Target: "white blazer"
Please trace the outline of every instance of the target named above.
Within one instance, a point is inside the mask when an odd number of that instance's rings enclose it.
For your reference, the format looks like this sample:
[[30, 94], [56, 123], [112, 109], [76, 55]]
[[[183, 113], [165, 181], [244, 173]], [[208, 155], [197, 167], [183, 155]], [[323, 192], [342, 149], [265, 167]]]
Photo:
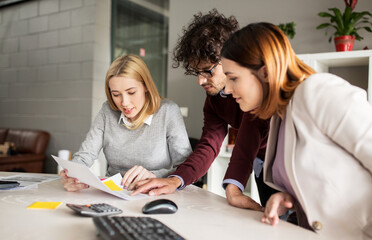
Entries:
[[[326, 73], [319, 73], [311, 76], [298, 86], [291, 101], [287, 106], [285, 122], [285, 144], [284, 155], [285, 169], [294, 191], [307, 216], [308, 222], [318, 234], [322, 235], [329, 239], [372, 239], [372, 106], [367, 102], [366, 91], [351, 85], [346, 81], [334, 75]], [[279, 116], [273, 116], [268, 141], [264, 171], [264, 179], [268, 185], [281, 191], [284, 191], [273, 184], [272, 173], [272, 167], [275, 156], [278, 132], [280, 124]]]

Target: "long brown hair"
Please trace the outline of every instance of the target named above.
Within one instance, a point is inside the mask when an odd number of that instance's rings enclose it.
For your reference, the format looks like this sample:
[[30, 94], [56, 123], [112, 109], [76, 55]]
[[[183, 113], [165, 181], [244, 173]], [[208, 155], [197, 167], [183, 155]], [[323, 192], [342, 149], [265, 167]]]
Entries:
[[276, 113], [282, 117], [285, 113], [285, 109], [293, 94], [297, 86], [309, 76], [315, 72], [312, 68], [301, 61], [295, 54], [291, 46], [289, 41], [282, 31], [276, 26], [270, 23], [261, 22], [250, 24], [234, 33], [229, 40], [225, 42], [224, 46], [221, 52], [221, 56], [237, 63], [242, 66], [257, 72], [262, 67], [266, 67], [267, 79], [267, 83], [260, 80], [264, 86], [264, 95], [262, 104], [252, 112], [260, 118], [265, 119], [269, 118]]
[[142, 125], [147, 117], [153, 114], [158, 111], [161, 102], [161, 98], [155, 84], [147, 67], [144, 61], [139, 57], [135, 55], [130, 54], [119, 57], [113, 61], [108, 70], [106, 75], [105, 84], [105, 90], [108, 101], [111, 108], [115, 111], [120, 111], [113, 101], [111, 93], [109, 86], [109, 82], [112, 77], [126, 77], [134, 79], [142, 83], [147, 91], [145, 95], [146, 99], [143, 107], [139, 113], [139, 117], [134, 121], [132, 126], [126, 126], [131, 129], [135, 129]]

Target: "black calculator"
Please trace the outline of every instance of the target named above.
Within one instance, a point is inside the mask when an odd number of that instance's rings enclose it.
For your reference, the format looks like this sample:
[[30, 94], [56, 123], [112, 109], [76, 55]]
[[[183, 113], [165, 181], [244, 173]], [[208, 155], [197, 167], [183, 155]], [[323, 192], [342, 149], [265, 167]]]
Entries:
[[99, 216], [104, 216], [118, 214], [122, 213], [122, 210], [111, 205], [104, 203], [99, 203], [95, 204], [88, 204], [84, 205], [70, 204], [66, 204], [67, 206], [76, 212], [82, 215], [86, 216], [90, 216], [94, 217]]

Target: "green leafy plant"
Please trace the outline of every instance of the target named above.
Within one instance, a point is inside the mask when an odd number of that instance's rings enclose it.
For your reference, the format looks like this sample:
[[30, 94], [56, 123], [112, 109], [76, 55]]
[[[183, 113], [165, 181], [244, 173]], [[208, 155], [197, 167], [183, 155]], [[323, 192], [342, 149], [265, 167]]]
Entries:
[[296, 33], [295, 30], [295, 25], [297, 25], [293, 22], [288, 22], [290, 23], [281, 23], [277, 26], [284, 32], [285, 35], [291, 39], [293, 39]]
[[[322, 12], [318, 13], [318, 16], [326, 18], [329, 18], [330, 22], [321, 24], [316, 27], [316, 29], [322, 29], [331, 27], [335, 29], [335, 32], [328, 38], [330, 43], [333, 37], [343, 36], [348, 35], [355, 36], [356, 41], [364, 39], [358, 33], [359, 29], [363, 29], [369, 32], [372, 32], [371, 28], [372, 24], [371, 19], [372, 15], [369, 11], [357, 12], [353, 11], [356, 4], [358, 0], [344, 0], [346, 5], [343, 13], [337, 8], [328, 8], [329, 12]], [[326, 30], [326, 35], [328, 33]]]

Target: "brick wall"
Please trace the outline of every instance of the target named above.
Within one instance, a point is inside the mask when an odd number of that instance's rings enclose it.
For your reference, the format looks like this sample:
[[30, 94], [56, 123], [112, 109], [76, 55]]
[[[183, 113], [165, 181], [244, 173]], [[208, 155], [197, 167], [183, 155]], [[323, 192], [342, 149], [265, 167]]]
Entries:
[[[73, 152], [77, 150], [89, 129], [91, 122], [105, 99], [104, 90], [104, 78], [110, 62], [110, 0], [33, 0], [0, 8], [0, 127], [6, 127], [40, 129], [50, 132], [51, 138], [47, 151], [47, 155], [56, 154], [61, 149], [68, 149]], [[46, 172], [55, 172], [56, 166], [49, 156], [45, 167]]]

